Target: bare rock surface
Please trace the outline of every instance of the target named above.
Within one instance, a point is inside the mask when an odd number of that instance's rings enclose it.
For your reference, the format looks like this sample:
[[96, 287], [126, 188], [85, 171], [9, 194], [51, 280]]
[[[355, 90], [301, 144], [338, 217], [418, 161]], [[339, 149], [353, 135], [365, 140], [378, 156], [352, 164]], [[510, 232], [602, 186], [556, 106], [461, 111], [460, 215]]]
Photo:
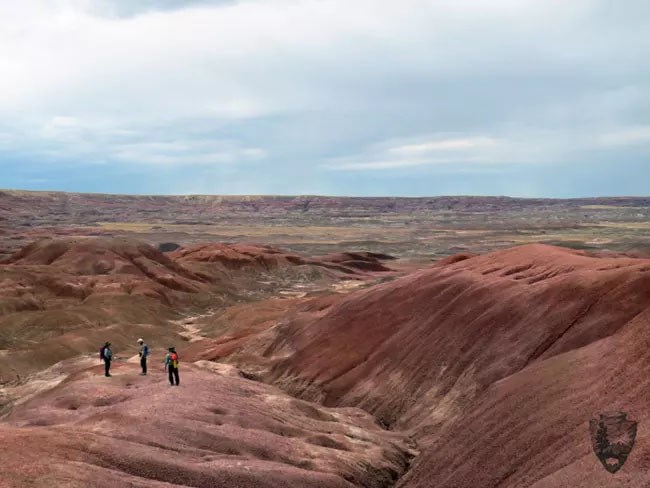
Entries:
[[650, 260], [616, 255], [595, 256], [585, 252], [540, 245], [530, 245], [478, 256], [465, 255], [435, 263], [429, 268], [391, 282], [341, 296], [317, 298], [301, 303], [291, 313], [229, 352], [225, 345], [206, 343], [204, 353], [258, 371], [259, 376], [296, 396], [330, 406], [361, 407], [395, 430], [412, 434], [423, 453], [397, 485], [401, 488], [449, 487], [454, 488], [648, 486], [648, 436], [640, 426], [636, 445], [625, 467], [614, 476], [603, 469], [592, 449], [588, 422], [603, 412], [624, 411], [642, 427], [647, 420], [650, 335]]
[[199, 363], [195, 365], [184, 364], [181, 369], [181, 387], [170, 386], [163, 372], [154, 371], [147, 377], [139, 376], [137, 367], [129, 364], [118, 364], [111, 379], [103, 377], [100, 366], [74, 372], [61, 383], [18, 406], [0, 423], [0, 435], [12, 448], [4, 455], [1, 487], [64, 486], [161, 487], [165, 486], [218, 487], [382, 487], [402, 474], [412, 453], [401, 435], [382, 430], [370, 415], [358, 409], [328, 409], [289, 397], [276, 388], [244, 379], [233, 367]]

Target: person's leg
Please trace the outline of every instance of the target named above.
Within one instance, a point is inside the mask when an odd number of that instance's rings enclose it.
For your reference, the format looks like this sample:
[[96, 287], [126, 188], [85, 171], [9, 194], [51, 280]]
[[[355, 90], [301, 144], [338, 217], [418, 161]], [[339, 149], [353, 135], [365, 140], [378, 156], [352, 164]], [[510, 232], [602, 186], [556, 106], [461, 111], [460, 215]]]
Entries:
[[179, 380], [179, 372], [178, 368], [174, 368], [174, 374], [176, 382], [176, 386], [178, 386], [180, 381]]
[[168, 367], [168, 375], [169, 381], [171, 385], [174, 385], [173, 368], [170, 364]]
[[147, 361], [146, 357], [142, 357], [140, 362], [142, 370], [142, 374], [145, 375], [147, 374]]
[[111, 361], [109, 360], [105, 360], [105, 376], [108, 377], [110, 376], [110, 367]]

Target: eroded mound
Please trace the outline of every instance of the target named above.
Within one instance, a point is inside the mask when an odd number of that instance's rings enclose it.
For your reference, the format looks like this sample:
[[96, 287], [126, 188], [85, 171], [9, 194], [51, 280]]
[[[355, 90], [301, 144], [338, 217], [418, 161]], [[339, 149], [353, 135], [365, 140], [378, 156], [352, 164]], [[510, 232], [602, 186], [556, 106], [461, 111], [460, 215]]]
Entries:
[[12, 380], [78, 354], [97, 350], [99, 344], [110, 338], [118, 349], [123, 351], [126, 346], [133, 348], [134, 335], [150, 335], [155, 327], [160, 327], [155, 335], [172, 342], [176, 336], [173, 329], [161, 327], [181, 309], [198, 305], [209, 299], [215, 301], [226, 296], [227, 290], [218, 280], [208, 280], [182, 267], [146, 243], [124, 239], [45, 239], [27, 246], [0, 265], [0, 351], [0, 382]]
[[444, 265], [438, 265], [395, 281], [343, 297], [319, 318], [307, 307], [296, 318], [272, 330], [275, 339], [264, 354], [284, 357], [272, 369], [268, 378], [307, 398], [318, 399], [328, 405], [356, 405], [376, 414], [388, 424], [401, 428], [422, 425], [428, 428], [460, 412], [467, 401], [496, 381], [520, 370], [535, 361], [577, 348], [614, 333], [646, 307], [650, 296], [650, 261], [630, 259], [600, 259], [549, 246], [526, 246]]
[[61, 486], [127, 487], [190, 486], [267, 487], [290, 486], [295, 487], [348, 488], [355, 486], [379, 488], [395, 481], [403, 473], [411, 454], [400, 434], [383, 431], [368, 414], [357, 409], [328, 409], [291, 398], [275, 388], [245, 379], [232, 367], [201, 363], [195, 366], [185, 364], [181, 371], [181, 387], [169, 387], [163, 373], [153, 373], [147, 377], [138, 376], [136, 367], [129, 365], [118, 365], [112, 378], [104, 378], [98, 368], [77, 373], [53, 389], [37, 396], [17, 408], [0, 425], [0, 436], [13, 447], [3, 459], [3, 486], [22, 487], [27, 479], [35, 486], [51, 486], [52, 479]]
[[16, 265], [47, 266], [55, 268], [69, 274], [84, 276], [105, 275], [133, 275], [149, 278], [171, 288], [190, 292], [197, 291], [197, 282], [206, 281], [199, 276], [192, 273], [176, 263], [165, 254], [146, 243], [132, 239], [118, 238], [77, 238], [75, 239], [44, 239], [28, 245], [7, 259], [1, 264]]
[[180, 263], [217, 263], [228, 269], [241, 269], [262, 270], [267, 271], [282, 268], [297, 266], [321, 267], [331, 271], [333, 276], [360, 274], [369, 271], [382, 272], [391, 270], [382, 264], [382, 261], [394, 259], [392, 256], [367, 252], [361, 253], [343, 253], [311, 258], [283, 251], [270, 246], [264, 246], [249, 244], [202, 244], [180, 249], [169, 255]]
[[[291, 315], [250, 340], [228, 356], [235, 363], [256, 365], [265, 379], [298, 396], [332, 406], [352, 406], [364, 408], [395, 429], [414, 434], [425, 452], [400, 486], [490, 487], [549, 486], [604, 486], [601, 471], [607, 475], [591, 451], [588, 422], [599, 411], [631, 409], [637, 419], [644, 416], [646, 366], [640, 367], [647, 341], [647, 307], [650, 302], [650, 260], [625, 257], [595, 257], [576, 251], [534, 244], [480, 256], [449, 259], [401, 279], [333, 299], [318, 298], [301, 304]], [[643, 486], [645, 463], [642, 459], [627, 479], [635, 486]], [[224, 348], [214, 347], [208, 350], [223, 360]], [[588, 470], [587, 481], [580, 480], [581, 470]], [[572, 467], [563, 472], [564, 461], [572, 463]], [[616, 382], [627, 373], [630, 380]], [[556, 443], [567, 443], [556, 451]]]

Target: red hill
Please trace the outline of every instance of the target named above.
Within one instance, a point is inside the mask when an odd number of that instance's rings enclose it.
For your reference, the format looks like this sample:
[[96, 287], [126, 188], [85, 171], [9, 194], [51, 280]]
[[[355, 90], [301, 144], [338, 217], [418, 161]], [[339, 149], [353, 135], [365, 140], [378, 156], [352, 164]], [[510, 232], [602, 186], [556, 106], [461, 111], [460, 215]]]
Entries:
[[[609, 476], [591, 450], [588, 421], [599, 412], [622, 409], [641, 421], [648, 416], [649, 336], [650, 260], [625, 257], [593, 257], [581, 252], [540, 245], [531, 245], [480, 256], [446, 260], [412, 275], [333, 300], [316, 299], [298, 308], [294, 314], [240, 348], [231, 360], [267, 366], [265, 377], [293, 394], [331, 406], [357, 406], [371, 412], [393, 429], [410, 431], [424, 452], [399, 487], [496, 487], [624, 486], [605, 483]], [[628, 486], [646, 486], [650, 438], [641, 432], [636, 461], [626, 465]], [[262, 357], [259, 361], [252, 355], [257, 348]]]
[[265, 246], [250, 244], [237, 244], [211, 243], [196, 245], [180, 249], [170, 254], [171, 258], [180, 263], [186, 264], [195, 263], [216, 263], [227, 269], [239, 269], [268, 271], [282, 268], [300, 266], [316, 268], [320, 268], [331, 276], [339, 278], [348, 275], [362, 275], [366, 272], [384, 272], [392, 270], [382, 264], [382, 261], [394, 259], [392, 256], [367, 252], [359, 253], [343, 253], [311, 258], [283, 251], [270, 246]]

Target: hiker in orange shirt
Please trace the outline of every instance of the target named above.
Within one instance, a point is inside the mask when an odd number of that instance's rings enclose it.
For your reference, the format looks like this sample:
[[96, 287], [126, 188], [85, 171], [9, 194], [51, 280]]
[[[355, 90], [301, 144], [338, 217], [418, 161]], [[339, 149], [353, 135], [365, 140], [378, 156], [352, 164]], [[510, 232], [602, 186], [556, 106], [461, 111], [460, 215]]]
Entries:
[[169, 347], [168, 351], [163, 362], [168, 372], [169, 377], [169, 381], [171, 385], [179, 386], [179, 373], [178, 369], [179, 359], [178, 355], [174, 347]]

